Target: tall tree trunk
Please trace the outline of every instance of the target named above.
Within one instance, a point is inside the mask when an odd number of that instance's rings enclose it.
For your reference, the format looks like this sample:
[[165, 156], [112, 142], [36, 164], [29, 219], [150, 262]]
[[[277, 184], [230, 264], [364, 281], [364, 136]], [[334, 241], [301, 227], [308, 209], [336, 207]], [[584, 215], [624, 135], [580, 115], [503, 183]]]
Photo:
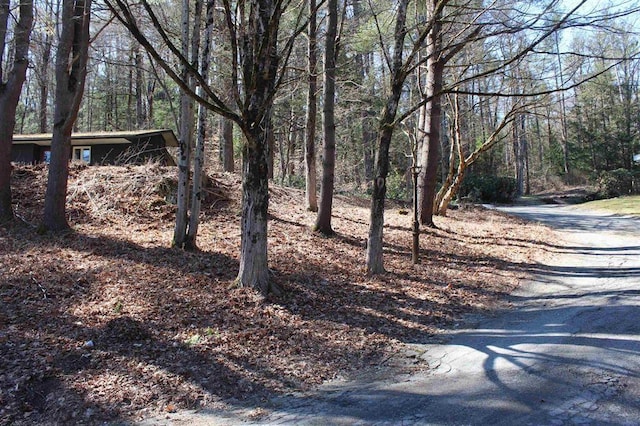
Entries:
[[[373, 179], [374, 167], [374, 158], [372, 148], [376, 140], [375, 129], [372, 124], [372, 118], [376, 116], [372, 112], [370, 107], [365, 107], [360, 110], [362, 153], [362, 160], [364, 164], [364, 178], [367, 185], [370, 185]], [[359, 83], [365, 88], [369, 64], [369, 59], [370, 53], [356, 53], [355, 60], [356, 69], [358, 74]], [[355, 25], [359, 27], [362, 10], [361, 0], [354, 0], [352, 4]], [[367, 96], [371, 96], [371, 98], [375, 98], [375, 87], [371, 87]], [[365, 102], [368, 103], [368, 99], [364, 98]]]
[[530, 195], [530, 181], [529, 158], [529, 141], [527, 137], [526, 126], [526, 116], [524, 115], [522, 116], [521, 139], [521, 147], [523, 159], [524, 175], [523, 195]]
[[223, 170], [226, 172], [233, 172], [235, 168], [234, 159], [233, 135], [234, 131], [234, 125], [233, 121], [227, 118], [223, 117], [221, 119], [221, 138], [220, 145], [222, 150]]
[[267, 126], [268, 144], [268, 157], [267, 155], [268, 163], [268, 177], [271, 181], [274, 177], [275, 149], [275, 136], [272, 117], [269, 117]]
[[[176, 221], [172, 246], [181, 248], [185, 248], [187, 237], [187, 229], [189, 218], [191, 171], [191, 160], [193, 145], [193, 132], [194, 110], [193, 100], [183, 91], [180, 97], [181, 106], [180, 111], [180, 134], [179, 145], [177, 202]], [[194, 59], [195, 52], [193, 39], [199, 38], [199, 31], [191, 33], [189, 28], [190, 16], [189, 0], [183, 0], [182, 7], [182, 54], [187, 58], [191, 57], [192, 64], [197, 63]], [[183, 64], [182, 77], [192, 89], [194, 83], [186, 65]], [[198, 0], [195, 4], [196, 12], [202, 3]]]
[[[568, 132], [565, 94], [563, 89], [559, 91], [560, 100], [560, 114], [561, 136], [561, 145], [563, 156], [563, 170], [567, 178], [570, 179], [569, 151], [568, 140]], [[556, 88], [561, 89], [564, 87], [564, 73], [559, 43], [559, 35], [557, 31], [554, 34], [555, 39], [556, 55], [558, 66], [558, 72], [555, 77], [556, 79]]]
[[[28, 62], [29, 39], [33, 20], [33, 0], [24, 0], [20, 2], [19, 18], [14, 31], [14, 47], [13, 62], [10, 67], [6, 81], [4, 80], [2, 59], [0, 55], [0, 222], [13, 219], [11, 187], [11, 154], [13, 139], [13, 135], [16, 119], [16, 111], [22, 87], [25, 79]], [[0, 38], [4, 49], [6, 42], [6, 32], [10, 11], [10, 0], [0, 1]]]
[[434, 199], [436, 194], [437, 174], [440, 161], [440, 133], [442, 120], [441, 113], [441, 94], [443, 82], [444, 63], [441, 58], [441, 21], [442, 9], [438, 7], [437, 2], [430, 0], [428, 4], [430, 18], [433, 20], [433, 25], [428, 35], [426, 48], [427, 60], [427, 78], [425, 90], [425, 94], [429, 100], [424, 108], [424, 119], [423, 138], [420, 163], [422, 167], [420, 183], [420, 220], [421, 224], [433, 227]]
[[[207, 109], [199, 103], [198, 108], [197, 139], [194, 162], [193, 185], [189, 223], [185, 244], [185, 248], [193, 250], [197, 249], [197, 235], [199, 224], [199, 218], [203, 193], [202, 188], [202, 183], [204, 171], [205, 157], [205, 150], [207, 119]], [[208, 81], [211, 55], [211, 49], [213, 24], [213, 15], [215, 8], [215, 0], [208, 0], [206, 7], [206, 18], [205, 38], [202, 55], [201, 68], [200, 72], [204, 79]], [[198, 88], [198, 92], [202, 97], [203, 93], [202, 88]]]
[[444, 65], [433, 54], [427, 62], [428, 71], [426, 93], [430, 100], [425, 106], [425, 121], [426, 141], [423, 140], [421, 155], [422, 172], [420, 191], [420, 203], [421, 207], [420, 212], [420, 220], [421, 224], [432, 227], [434, 226], [433, 220], [434, 204], [438, 174], [438, 169], [440, 162], [440, 135], [442, 119], [441, 94]]
[[425, 83], [424, 95], [429, 99], [421, 112], [423, 116], [423, 127], [419, 130], [422, 137], [420, 157], [420, 206], [420, 224], [433, 227], [434, 202], [440, 162], [440, 129], [442, 125], [442, 86], [444, 71], [444, 61], [441, 57], [442, 23], [442, 9], [436, 0], [428, 0], [427, 5], [427, 13], [432, 22], [432, 26], [427, 37], [426, 53], [427, 57], [427, 79]]
[[133, 46], [130, 47], [128, 62], [127, 95], [126, 127], [126, 130], [131, 130], [134, 128], [134, 124], [135, 116], [133, 111], [134, 109], [134, 103], [138, 104], [137, 103], [138, 94], [134, 92], [135, 85], [134, 78], [135, 59]]
[[154, 80], [150, 81], [149, 80], [145, 86], [146, 100], [147, 109], [146, 112], [146, 126], [153, 127], [154, 121], [154, 115], [155, 111], [154, 106], [155, 86], [157, 82], [157, 77], [154, 77]]
[[309, 0], [309, 10], [310, 16], [308, 26], [308, 84], [307, 105], [305, 125], [306, 130], [305, 139], [305, 206], [308, 211], [318, 212], [317, 189], [316, 148], [315, 149], [316, 129], [317, 107], [317, 19], [316, 0]]
[[277, 45], [280, 19], [283, 13], [281, 2], [266, 1], [250, 3], [249, 20], [253, 29], [251, 35], [239, 48], [246, 103], [242, 115], [241, 125], [246, 142], [243, 148], [243, 164], [241, 240], [240, 266], [236, 282], [237, 286], [254, 288], [265, 294], [269, 293], [280, 294], [283, 290], [269, 278], [267, 251], [267, 218], [269, 194], [268, 187], [269, 125], [272, 115], [273, 99], [276, 89], [276, 78], [278, 74], [279, 61]]
[[383, 243], [384, 214], [386, 195], [386, 179], [388, 175], [389, 163], [389, 149], [393, 132], [393, 128], [390, 123], [392, 123], [396, 113], [398, 100], [391, 96], [387, 103], [380, 125], [378, 140], [378, 148], [375, 165], [375, 177], [373, 181], [370, 215], [370, 223], [367, 248], [367, 273], [371, 275], [379, 274], [384, 272]]
[[524, 117], [521, 113], [513, 123], [512, 131], [513, 141], [515, 175], [517, 192], [519, 196], [524, 193], [525, 179], [525, 165], [523, 143], [524, 135], [522, 134], [524, 130]]
[[136, 128], [139, 129], [148, 128], [149, 123], [145, 115], [144, 104], [143, 102], [145, 98], [144, 91], [143, 73], [142, 66], [143, 66], [139, 43], [137, 41], [133, 41], [135, 44], [133, 51], [134, 56], [135, 76], [136, 111]]
[[394, 38], [395, 43], [393, 60], [391, 72], [391, 91], [387, 99], [378, 128], [378, 148], [376, 158], [376, 166], [371, 203], [370, 222], [366, 258], [367, 272], [371, 275], [384, 273], [383, 250], [383, 239], [384, 213], [386, 194], [386, 180], [389, 168], [389, 150], [394, 127], [394, 123], [399, 101], [406, 76], [406, 72], [403, 66], [403, 50], [406, 33], [405, 27], [407, 10], [409, 0], [400, 0], [397, 11]]
[[[224, 172], [234, 172], [235, 168], [234, 149], [234, 123], [229, 117], [220, 117], [219, 128], [219, 145], [220, 159]], [[233, 78], [223, 76], [221, 84], [226, 88], [224, 96], [225, 103], [231, 103], [234, 99], [230, 94], [237, 89], [234, 86], [236, 83]], [[221, 45], [227, 45], [231, 44], [229, 33], [225, 31], [224, 20], [216, 20], [216, 34], [220, 41]]]
[[[268, 189], [268, 133], [257, 125], [250, 134], [245, 135], [248, 140], [243, 149], [243, 182], [242, 186], [243, 204], [241, 227], [241, 240], [240, 269], [237, 279], [238, 283], [250, 283], [250, 286], [265, 294], [271, 292], [277, 293], [281, 292], [277, 287], [270, 285], [267, 252], [267, 227], [269, 194]], [[255, 148], [249, 146], [254, 144]]]
[[[48, 108], [49, 86], [49, 71], [53, 38], [53, 36], [49, 31], [45, 31], [44, 38], [42, 41], [42, 54], [38, 81], [40, 94], [39, 105], [39, 129], [40, 133], [46, 133], [49, 128], [48, 125]], [[46, 5], [52, 9], [50, 11], [53, 15], [53, 6], [47, 1]]]
[[362, 138], [363, 157], [365, 180], [368, 186], [372, 182], [374, 174], [374, 159], [373, 146], [375, 142], [375, 131], [373, 131], [371, 122], [372, 116], [371, 112], [368, 110], [364, 110], [361, 115], [363, 131]]
[[83, 94], [88, 60], [89, 28], [91, 0], [64, 0], [62, 8], [62, 29], [56, 55], [56, 89], [53, 134], [51, 146], [51, 161], [49, 167], [47, 190], [45, 196], [43, 225], [46, 229], [54, 231], [65, 230], [69, 227], [66, 217], [66, 200], [68, 173], [71, 145], [71, 134], [79, 109]]
[[321, 194], [319, 208], [314, 230], [326, 235], [334, 234], [331, 223], [334, 185], [335, 163], [335, 90], [336, 62], [336, 45], [338, 18], [337, 9], [337, 0], [328, 0], [328, 19], [325, 49], [324, 94], [323, 119], [323, 148]]

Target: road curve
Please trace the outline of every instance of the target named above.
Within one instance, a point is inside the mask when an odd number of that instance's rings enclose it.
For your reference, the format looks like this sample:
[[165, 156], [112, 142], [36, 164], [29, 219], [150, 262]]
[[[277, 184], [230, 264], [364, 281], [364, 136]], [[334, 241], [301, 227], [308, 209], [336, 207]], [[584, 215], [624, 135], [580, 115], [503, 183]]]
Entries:
[[[364, 425], [589, 425], [640, 425], [640, 220], [605, 215], [556, 206], [525, 206], [500, 209], [509, 213], [541, 222], [558, 229], [562, 237], [558, 243], [547, 248], [554, 255], [544, 264], [529, 266], [536, 279], [512, 296], [513, 309], [449, 332], [443, 344], [421, 345], [415, 351], [432, 367], [428, 372], [407, 376], [328, 384], [315, 393], [277, 398], [267, 404], [268, 415], [253, 424]], [[164, 420], [148, 420], [141, 424], [249, 424], [246, 407], [233, 412], [178, 413]]]

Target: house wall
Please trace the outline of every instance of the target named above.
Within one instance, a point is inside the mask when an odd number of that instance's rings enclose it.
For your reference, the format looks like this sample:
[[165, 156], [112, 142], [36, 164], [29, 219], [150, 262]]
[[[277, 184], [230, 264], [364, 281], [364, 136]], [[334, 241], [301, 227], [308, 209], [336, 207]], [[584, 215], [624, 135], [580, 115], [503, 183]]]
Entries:
[[160, 137], [153, 137], [140, 140], [134, 140], [131, 145], [113, 144], [115, 145], [100, 145], [92, 146], [92, 164], [112, 164], [116, 163], [120, 164], [124, 163], [129, 164], [140, 164], [152, 159], [154, 160], [158, 159], [164, 164], [171, 164], [172, 160], [169, 162], [169, 156], [164, 145], [164, 140]]
[[142, 163], [151, 160], [158, 160], [166, 165], [174, 163], [173, 160], [166, 150], [164, 139], [159, 135], [143, 138], [133, 141], [131, 148], [131, 152], [136, 154], [130, 158], [130, 161], [134, 163]]
[[95, 165], [114, 164], [120, 155], [121, 156], [131, 145], [120, 144], [106, 145], [95, 145], [91, 146], [91, 164]]
[[34, 144], [27, 144], [25, 145], [22, 144], [18, 145], [13, 145], [11, 153], [11, 161], [16, 163], [20, 163], [31, 164], [38, 162], [38, 146]]
[[[174, 161], [165, 148], [165, 142], [161, 135], [154, 136], [131, 140], [131, 144], [104, 144], [92, 145], [89, 143], [83, 146], [91, 146], [91, 165], [125, 164], [138, 164], [143, 163], [151, 159], [157, 160], [166, 165], [175, 165]], [[12, 148], [12, 162], [32, 164], [41, 161], [41, 151], [51, 149], [47, 146], [39, 146], [35, 144], [14, 144]]]

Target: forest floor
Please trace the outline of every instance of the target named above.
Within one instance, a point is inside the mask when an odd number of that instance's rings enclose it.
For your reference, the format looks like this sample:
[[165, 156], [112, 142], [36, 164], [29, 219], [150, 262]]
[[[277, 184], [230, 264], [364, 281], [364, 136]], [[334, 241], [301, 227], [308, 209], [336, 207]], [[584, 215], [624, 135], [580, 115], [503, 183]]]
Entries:
[[273, 280], [285, 289], [284, 296], [265, 298], [248, 289], [230, 288], [238, 269], [240, 203], [240, 183], [238, 175], [217, 173], [208, 179], [198, 240], [200, 251], [190, 252], [171, 248], [175, 207], [170, 203], [176, 183], [175, 169], [152, 165], [132, 167], [72, 167], [69, 184], [68, 211], [73, 231], [60, 235], [40, 234], [36, 231], [43, 204], [47, 170], [42, 166], [18, 167], [14, 172], [13, 191], [18, 223], [0, 225], [0, 424], [91, 424], [132, 421], [185, 408], [228, 408], [262, 400], [270, 395], [307, 390], [329, 379], [356, 377], [371, 368], [426, 369], [427, 365], [393, 362], [408, 344], [437, 341], [439, 333], [472, 314], [486, 313], [506, 307], [505, 296], [527, 278], [520, 266], [541, 259], [556, 236], [547, 228], [474, 206], [450, 212], [450, 216], [437, 218], [438, 228], [422, 230], [420, 266], [411, 265], [411, 216], [401, 205], [390, 205], [385, 214], [385, 274], [374, 278], [366, 276], [364, 261], [369, 212], [367, 199], [337, 195], [332, 219], [336, 235], [330, 239], [310, 231], [316, 215], [303, 209], [303, 191], [271, 185], [269, 259]]

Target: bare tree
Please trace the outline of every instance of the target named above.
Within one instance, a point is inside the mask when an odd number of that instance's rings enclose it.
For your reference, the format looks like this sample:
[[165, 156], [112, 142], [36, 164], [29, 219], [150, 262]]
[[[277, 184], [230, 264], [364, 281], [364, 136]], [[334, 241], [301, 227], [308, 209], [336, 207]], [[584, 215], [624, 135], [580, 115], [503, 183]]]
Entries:
[[49, 167], [48, 182], [45, 197], [43, 225], [46, 229], [54, 231], [64, 230], [69, 227], [66, 217], [66, 199], [68, 174], [71, 146], [71, 133], [78, 114], [83, 94], [88, 60], [89, 34], [89, 27], [91, 12], [91, 0], [63, 0], [61, 17], [62, 27], [56, 54], [56, 78], [55, 107], [53, 125], [53, 135], [51, 145], [51, 159]]
[[268, 182], [269, 132], [274, 97], [281, 82], [283, 71], [291, 53], [295, 38], [304, 28], [302, 9], [294, 17], [294, 26], [286, 37], [281, 37], [281, 21], [290, 2], [281, 0], [249, 0], [236, 2], [222, 0], [231, 53], [231, 79], [235, 82], [231, 91], [232, 102], [226, 102], [221, 90], [216, 90], [175, 46], [149, 1], [141, 0], [146, 16], [151, 22], [163, 45], [168, 46], [172, 54], [172, 59], [182, 66], [186, 66], [202, 90], [202, 96], [174, 69], [171, 61], [164, 59], [138, 24], [139, 17], [132, 12], [132, 7], [126, 0], [106, 0], [107, 5], [117, 17], [183, 91], [211, 111], [234, 121], [241, 130], [245, 138], [243, 149], [243, 172], [240, 265], [236, 282], [238, 286], [254, 288], [265, 294], [271, 292], [280, 294], [281, 290], [269, 277], [267, 250], [267, 214], [269, 199]]
[[[13, 139], [13, 135], [16, 119], [16, 111], [22, 87], [25, 79], [28, 63], [29, 40], [33, 19], [33, 0], [20, 0], [18, 21], [13, 29], [13, 43], [8, 43], [7, 37], [9, 28], [10, 8], [10, 0], [0, 1], [0, 117], [0, 221], [13, 219], [11, 188], [10, 182], [11, 178], [11, 154]], [[12, 52], [5, 56], [5, 50], [7, 46], [11, 46]], [[3, 62], [5, 58], [10, 58], [11, 63], [6, 66]], [[6, 69], [7, 75], [3, 75]]]
[[[193, 100], [186, 91], [182, 91], [180, 99], [180, 124], [178, 158], [178, 179], [176, 220], [172, 245], [175, 247], [184, 248], [187, 240], [187, 229], [189, 218], [191, 171], [191, 161], [193, 146], [193, 139], [194, 108]], [[200, 23], [202, 8], [202, 0], [194, 1], [194, 29], [190, 30], [190, 0], [182, 0], [181, 29], [181, 48], [183, 57], [191, 60], [182, 64], [181, 79], [185, 81], [191, 91], [195, 91], [195, 78], [191, 75], [190, 68], [197, 68], [197, 60], [199, 49]]]
[[412, 58], [415, 54], [415, 50], [409, 55], [409, 59], [405, 60], [404, 55], [404, 46], [407, 33], [406, 25], [407, 9], [410, 0], [401, 0], [397, 6], [396, 17], [395, 21], [393, 58], [390, 67], [390, 75], [391, 89], [386, 101], [379, 123], [377, 139], [378, 150], [375, 161], [375, 168], [371, 204], [370, 223], [366, 258], [368, 274], [378, 274], [384, 272], [383, 255], [383, 242], [384, 210], [386, 195], [386, 181], [389, 169], [389, 150], [394, 129], [398, 105], [404, 84], [408, 74], [407, 70]]
[[35, 49], [37, 52], [34, 66], [37, 81], [39, 88], [39, 103], [38, 114], [39, 130], [42, 134], [49, 130], [48, 109], [50, 78], [50, 67], [52, 47], [55, 33], [53, 29], [59, 13], [59, 5], [54, 9], [54, 1], [44, 1], [42, 5], [44, 10], [38, 16], [40, 23], [38, 30], [34, 34]]
[[335, 90], [336, 68], [336, 49], [338, 22], [338, 11], [337, 0], [328, 0], [327, 6], [328, 18], [325, 40], [324, 98], [323, 111], [323, 145], [322, 168], [321, 195], [319, 207], [314, 230], [326, 235], [334, 234], [331, 223], [335, 175], [336, 141], [335, 116]]
[[[205, 157], [205, 145], [207, 130], [207, 115], [208, 111], [203, 105], [198, 104], [198, 112], [196, 146], [194, 160], [194, 168], [189, 222], [185, 244], [185, 248], [190, 249], [197, 249], [196, 242], [203, 191], [202, 184], [204, 171]], [[213, 16], [215, 9], [215, 0], [208, 0], [206, 6], [206, 16], [205, 39], [203, 47], [201, 65], [200, 71], [204, 79], [208, 81], [211, 56], [211, 47], [213, 31]], [[198, 87], [198, 93], [202, 95], [202, 89]]]
[[490, 150], [505, 138], [500, 134], [508, 125], [514, 122], [516, 116], [523, 108], [519, 100], [515, 102], [510, 110], [503, 115], [503, 117], [490, 134], [480, 143], [476, 142], [475, 147], [469, 154], [465, 153], [463, 141], [464, 136], [461, 127], [461, 117], [459, 95], [455, 92], [451, 102], [453, 110], [453, 121], [452, 125], [453, 129], [451, 136], [452, 140], [450, 148], [449, 167], [447, 175], [441, 188], [436, 195], [434, 203], [437, 214], [444, 216], [451, 201], [458, 191], [464, 180], [468, 168], [478, 160], [482, 154]]
[[316, 144], [315, 146], [316, 132], [317, 106], [317, 25], [316, 0], [308, 0], [309, 4], [308, 43], [308, 84], [307, 105], [305, 125], [305, 203], [307, 210], [314, 212], [318, 212], [317, 191]]
[[[425, 96], [430, 100], [421, 107], [420, 114], [422, 127], [418, 130], [422, 136], [420, 139], [421, 143], [421, 165], [420, 192], [420, 221], [423, 225], [434, 226], [432, 219], [433, 204], [440, 154], [440, 135], [442, 119], [441, 97], [443, 84], [444, 69], [446, 61], [442, 52], [442, 7], [437, 7], [438, 0], [429, 0], [427, 4], [427, 14], [433, 22], [432, 28], [427, 38], [426, 53], [426, 73]], [[447, 4], [447, 0], [441, 3]]]
[[[432, 224], [437, 173], [440, 160], [440, 140], [441, 108], [440, 99], [442, 95], [480, 77], [500, 72], [533, 51], [541, 42], [558, 30], [585, 1], [581, 2], [559, 20], [545, 26], [537, 26], [544, 11], [533, 17], [528, 15], [523, 18], [526, 22], [520, 26], [513, 26], [520, 21], [516, 18], [508, 22], [502, 22], [505, 10], [514, 14], [522, 13], [516, 8], [510, 8], [494, 10], [490, 8], [476, 8], [470, 1], [459, 5], [446, 1], [428, 1], [426, 13], [418, 13], [413, 27], [415, 31], [411, 38], [410, 53], [403, 55], [405, 33], [407, 0], [395, 4], [396, 26], [394, 37], [393, 62], [385, 54], [390, 72], [390, 90], [378, 129], [378, 148], [371, 209], [371, 220], [367, 253], [367, 269], [370, 274], [376, 274], [384, 271], [382, 252], [382, 243], [384, 203], [389, 162], [388, 152], [391, 136], [396, 125], [423, 108], [425, 114], [421, 129], [428, 139], [422, 145], [427, 158], [422, 154], [423, 181], [421, 223]], [[524, 45], [512, 56], [494, 62], [488, 69], [445, 85], [443, 77], [444, 67], [464, 48], [473, 43], [481, 43], [490, 38], [498, 39], [501, 35], [532, 30], [533, 39]], [[427, 63], [427, 84], [423, 95], [419, 101], [411, 104], [403, 111], [398, 113], [398, 101], [408, 74]], [[455, 30], [450, 40], [445, 44], [442, 39], [442, 27], [444, 23]], [[459, 16], [462, 22], [454, 29], [455, 20]], [[383, 44], [384, 39], [378, 23], [379, 38]], [[427, 47], [426, 54], [422, 55], [425, 42]], [[546, 8], [552, 7], [556, 3], [550, 2]], [[490, 7], [497, 6], [493, 2]]]
[[[420, 194], [421, 198], [421, 223], [433, 227], [434, 202], [440, 156], [441, 96], [468, 82], [481, 77], [503, 71], [531, 53], [543, 42], [568, 23], [570, 17], [584, 4], [585, 0], [580, 2], [558, 20], [547, 22], [543, 19], [546, 13], [550, 13], [557, 4], [553, 1], [547, 2], [539, 13], [531, 15], [525, 13], [508, 3], [494, 2], [484, 9], [472, 7], [471, 3], [455, 4], [446, 0], [442, 2], [428, 2], [429, 15], [433, 17], [434, 23], [426, 48], [428, 69], [424, 100], [418, 105], [426, 110], [423, 131], [424, 139], [421, 159], [422, 173]], [[514, 51], [502, 56], [500, 61], [491, 61], [495, 64], [476, 75], [469, 75], [459, 81], [454, 81], [445, 86], [443, 78], [444, 67], [465, 47], [482, 43], [485, 49], [487, 40], [506, 37], [515, 34], [528, 34], [531, 38], [526, 38]], [[449, 26], [447, 43], [443, 42], [444, 22]], [[436, 9], [438, 5], [449, 8], [446, 16]]]

